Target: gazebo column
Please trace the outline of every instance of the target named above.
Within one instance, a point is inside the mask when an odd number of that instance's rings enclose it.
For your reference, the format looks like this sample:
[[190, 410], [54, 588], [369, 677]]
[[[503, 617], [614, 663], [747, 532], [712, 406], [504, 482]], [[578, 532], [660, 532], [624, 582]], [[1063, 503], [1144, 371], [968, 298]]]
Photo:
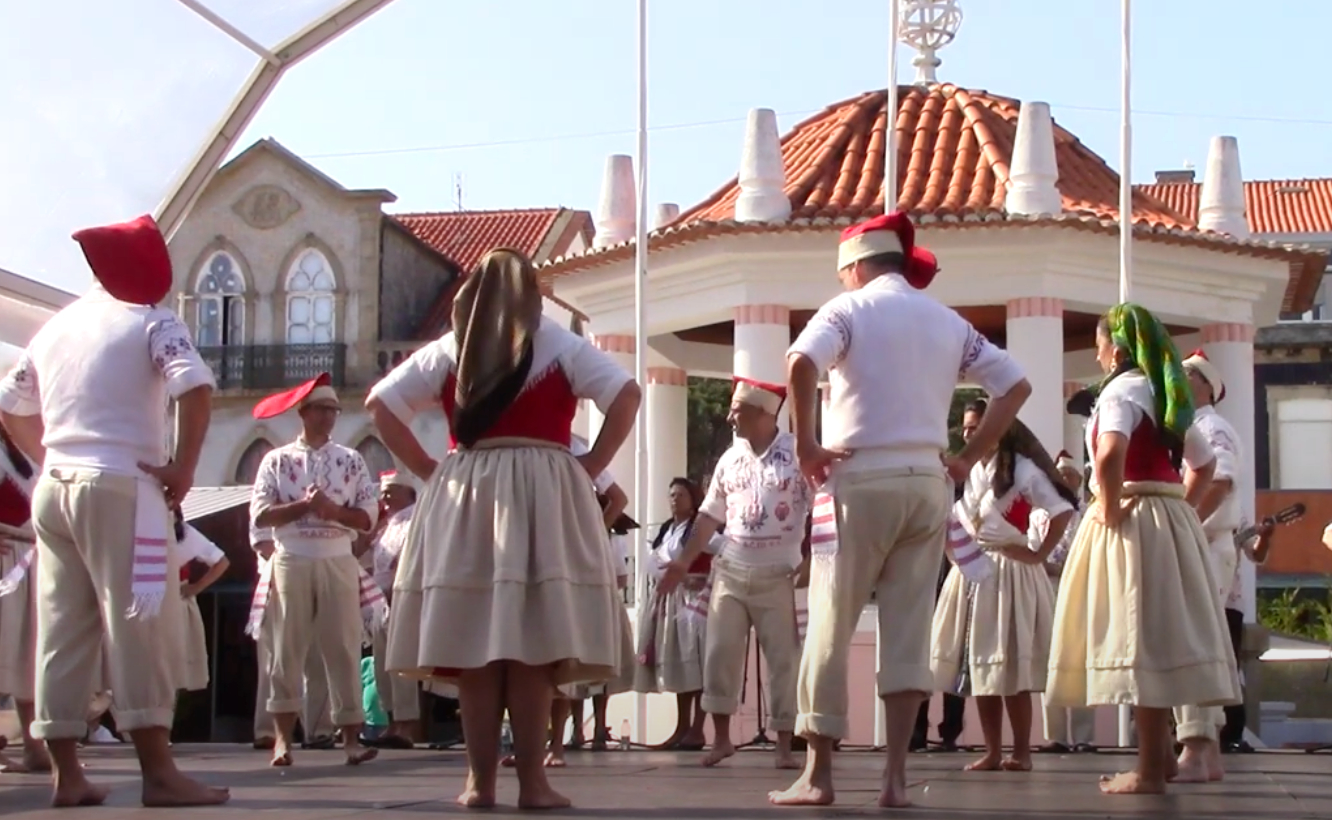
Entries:
[[1085, 430], [1086, 418], [1081, 416], [1065, 412], [1067, 402], [1072, 396], [1085, 387], [1082, 383], [1074, 381], [1065, 381], [1063, 391], [1065, 406], [1063, 429], [1063, 448], [1082, 469], [1085, 465]]
[[[637, 430], [636, 424], [624, 444], [612, 459], [609, 469], [617, 482], [627, 495], [630, 501], [629, 513], [642, 522], [642, 512], [633, 509], [636, 482], [635, 453]], [[597, 348], [605, 352], [631, 375], [635, 369], [635, 338], [627, 333], [626, 334], [594, 335], [591, 339]], [[604, 421], [604, 415], [593, 405], [589, 405], [589, 444], [594, 442]]]
[[[786, 352], [791, 343], [790, 322], [790, 310], [787, 306], [769, 304], [740, 305], [734, 309], [734, 336], [733, 369], [734, 375], [782, 385], [786, 384]], [[778, 418], [779, 429], [789, 430], [789, 406], [784, 402]]]
[[[1216, 410], [1235, 428], [1243, 453], [1238, 490], [1244, 515], [1251, 521], [1255, 520], [1255, 447], [1254, 325], [1239, 323], [1208, 324], [1200, 330], [1206, 356], [1219, 369], [1225, 388], [1225, 398], [1216, 405]], [[1246, 622], [1254, 623], [1256, 616], [1256, 570], [1251, 562], [1243, 561], [1241, 578]]]
[[1064, 448], [1064, 423], [1065, 409], [1063, 395], [1064, 342], [1063, 329], [1063, 303], [1061, 299], [1046, 297], [1024, 297], [1007, 301], [1006, 349], [1022, 366], [1032, 387], [1032, 394], [1018, 416], [1032, 431], [1052, 455]]
[[647, 514], [640, 522], [646, 529], [669, 518], [669, 483], [674, 477], [687, 475], [688, 395], [686, 370], [671, 366], [649, 366], [647, 370], [646, 398], [648, 439], [651, 456], [649, 460]]

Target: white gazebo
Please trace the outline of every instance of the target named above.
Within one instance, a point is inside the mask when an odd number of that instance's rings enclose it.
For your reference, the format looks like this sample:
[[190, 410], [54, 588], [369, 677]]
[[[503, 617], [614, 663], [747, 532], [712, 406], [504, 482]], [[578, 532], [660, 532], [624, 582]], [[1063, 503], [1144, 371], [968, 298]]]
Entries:
[[[1082, 455], [1082, 418], [1065, 414], [1066, 396], [1099, 375], [1092, 354], [1096, 318], [1120, 298], [1119, 177], [1103, 160], [1053, 121], [1050, 106], [941, 83], [898, 88], [896, 207], [914, 216], [919, 242], [937, 253], [942, 271], [929, 290], [1021, 360], [1035, 389], [1021, 416], [1050, 450]], [[645, 522], [665, 520], [669, 479], [686, 473], [687, 376], [741, 376], [783, 382], [785, 349], [817, 308], [840, 292], [834, 264], [839, 231], [884, 210], [886, 91], [876, 89], [831, 105], [781, 136], [772, 110], [751, 110], [737, 177], [691, 209], [662, 204], [647, 239], [645, 314], [648, 456]], [[1325, 261], [1323, 252], [1248, 239], [1237, 144], [1233, 137], [1215, 137], [1210, 145], [1199, 218], [1193, 221], [1145, 194], [1132, 194], [1133, 299], [1165, 320], [1183, 351], [1202, 346], [1226, 378], [1228, 399], [1217, 407], [1239, 430], [1249, 462], [1254, 454], [1253, 340], [1255, 328], [1275, 322], [1279, 311], [1302, 311], [1318, 287]], [[597, 345], [633, 372], [635, 364], [635, 194], [633, 158], [613, 155], [607, 162], [593, 249], [546, 264], [541, 271], [558, 295], [586, 314]], [[635, 497], [634, 448], [626, 444], [610, 467], [631, 498]], [[1253, 515], [1253, 463], [1244, 471], [1243, 506]], [[1252, 567], [1244, 588], [1253, 619]], [[582, 432], [594, 434], [599, 422], [594, 411]], [[868, 612], [861, 628], [872, 633], [876, 615]]]

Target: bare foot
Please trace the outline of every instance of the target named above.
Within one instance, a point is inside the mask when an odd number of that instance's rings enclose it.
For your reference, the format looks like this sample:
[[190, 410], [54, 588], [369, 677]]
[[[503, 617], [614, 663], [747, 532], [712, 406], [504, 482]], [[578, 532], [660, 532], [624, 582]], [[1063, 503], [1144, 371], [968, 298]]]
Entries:
[[230, 796], [229, 789], [209, 787], [190, 778], [179, 772], [174, 772], [169, 775], [144, 779], [141, 802], [146, 807], [183, 807], [217, 805], [227, 802]]
[[963, 771], [997, 771], [1001, 769], [1003, 760], [1000, 755], [987, 753], [985, 756], [965, 766]]
[[269, 766], [276, 767], [291, 767], [294, 761], [290, 750], [279, 745], [274, 747], [274, 753]]
[[770, 791], [768, 795], [769, 802], [774, 805], [783, 806], [814, 806], [833, 805], [835, 798], [835, 793], [831, 783], [815, 785], [807, 775], [803, 775], [785, 791]]
[[878, 806], [882, 808], [904, 808], [909, 807], [913, 804], [907, 796], [908, 785], [906, 781], [904, 772], [899, 776], [893, 775], [885, 771], [882, 780], [881, 792], [878, 801]]
[[354, 747], [345, 749], [346, 754], [345, 765], [350, 766], [357, 766], [370, 761], [376, 758], [379, 750], [374, 748]]
[[1209, 773], [1206, 763], [1201, 756], [1186, 751], [1179, 759], [1173, 768], [1173, 773], [1168, 773], [1167, 778], [1168, 782], [1183, 783], [1203, 783], [1209, 781]]
[[52, 797], [51, 804], [53, 808], [72, 807], [96, 806], [104, 803], [109, 794], [109, 788], [93, 784], [80, 776], [79, 782], [71, 783], [58, 781], [55, 786]]
[[488, 790], [480, 788], [474, 775], [469, 772], [465, 788], [456, 799], [457, 804], [466, 808], [483, 809], [492, 808], [496, 805], [496, 801], [493, 784]]
[[1166, 790], [1165, 780], [1155, 782], [1144, 779], [1136, 771], [1117, 774], [1112, 777], [1102, 777], [1098, 786], [1103, 794], [1164, 794]]
[[520, 786], [517, 806], [521, 809], [536, 810], [569, 808], [572, 804], [570, 799], [557, 792], [548, 783], [538, 786], [526, 787]]
[[500, 761], [500, 766], [507, 768], [514, 768], [516, 765], [516, 756], [511, 754], [512, 755], [505, 755]]
[[544, 761], [544, 766], [550, 768], [562, 768], [566, 767], [566, 761], [562, 753], [551, 749], [548, 753]]
[[702, 763], [703, 767], [711, 767], [715, 766], [724, 760], [734, 755], [736, 750], [729, 738], [716, 741], [712, 748], [703, 758]]
[[1000, 764], [1000, 768], [1005, 771], [1028, 772], [1032, 770], [1032, 762], [1030, 756], [1020, 757], [1016, 755], [1011, 755], [1004, 758]]
[[802, 764], [798, 761], [790, 750], [784, 750], [777, 753], [775, 761], [775, 768], [782, 770], [793, 770], [802, 768]]

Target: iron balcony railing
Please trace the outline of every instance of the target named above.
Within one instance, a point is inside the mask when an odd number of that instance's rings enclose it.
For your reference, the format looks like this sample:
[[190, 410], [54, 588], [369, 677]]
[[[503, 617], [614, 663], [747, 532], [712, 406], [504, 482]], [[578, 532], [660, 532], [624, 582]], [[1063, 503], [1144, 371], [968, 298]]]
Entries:
[[293, 344], [285, 345], [201, 347], [200, 355], [212, 369], [219, 389], [243, 389], [268, 390], [294, 386], [314, 378], [325, 372], [330, 374], [334, 386], [343, 387], [345, 382], [346, 344]]

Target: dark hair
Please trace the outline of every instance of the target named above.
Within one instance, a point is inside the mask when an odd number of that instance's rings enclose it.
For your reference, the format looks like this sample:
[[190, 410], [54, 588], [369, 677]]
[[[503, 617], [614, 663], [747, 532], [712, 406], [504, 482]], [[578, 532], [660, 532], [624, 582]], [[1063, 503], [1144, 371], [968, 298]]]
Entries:
[[1046, 476], [1058, 494], [1076, 508], [1080, 506], [1078, 495], [1063, 480], [1054, 461], [1029, 428], [1019, 420], [1015, 420], [1000, 441], [995, 458], [994, 495], [1000, 499], [1011, 490], [1015, 482], [1015, 468], [1018, 456], [1026, 457]]
[[701, 504], [701, 493], [697, 485], [685, 477], [673, 477], [669, 485], [669, 489], [678, 486], [685, 488], [689, 495], [693, 509], [697, 511]]
[[34, 474], [34, 468], [32, 464], [18, 447], [4, 427], [0, 424], [0, 440], [8, 457], [19, 476], [24, 479], [30, 479]]
[[877, 254], [858, 260], [876, 274], [901, 273], [905, 270], [905, 255], [896, 251]]
[[974, 413], [980, 416], [984, 415], [988, 408], [988, 402], [984, 399], [977, 398], [967, 403], [963, 409], [963, 413]]
[[174, 532], [177, 543], [182, 543], [185, 539], [185, 523], [181, 506], [177, 505], [173, 505], [172, 509], [173, 515]]

